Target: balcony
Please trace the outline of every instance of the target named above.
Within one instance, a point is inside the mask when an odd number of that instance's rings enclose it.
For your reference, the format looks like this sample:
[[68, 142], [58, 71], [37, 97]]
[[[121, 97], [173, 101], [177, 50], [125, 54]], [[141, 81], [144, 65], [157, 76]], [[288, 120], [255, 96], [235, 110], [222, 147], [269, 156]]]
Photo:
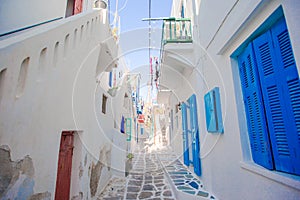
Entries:
[[169, 43], [191, 43], [193, 42], [192, 37], [192, 31], [191, 20], [187, 18], [180, 18], [178, 19], [174, 18], [170, 18], [168, 19], [164, 19], [163, 26], [163, 30], [162, 43], [163, 45]]
[[181, 81], [176, 81], [175, 78], [180, 79], [184, 76], [189, 74], [192, 72], [195, 65], [194, 46], [192, 34], [192, 23], [190, 19], [186, 18], [182, 18], [178, 19], [174, 18], [168, 18], [163, 21], [162, 33], [161, 48], [160, 58], [161, 66], [161, 71], [160, 84], [168, 87], [166, 88], [174, 89], [180, 86], [176, 84]]

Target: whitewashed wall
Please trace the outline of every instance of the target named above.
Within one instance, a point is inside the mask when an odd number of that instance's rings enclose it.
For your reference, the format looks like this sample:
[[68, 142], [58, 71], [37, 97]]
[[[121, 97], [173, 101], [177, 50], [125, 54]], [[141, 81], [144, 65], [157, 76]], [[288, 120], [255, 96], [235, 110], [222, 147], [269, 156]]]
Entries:
[[[13, 31], [31, 26], [60, 18], [64, 18], [65, 16], [67, 4], [67, 0], [53, 0], [49, 1], [41, 0], [29, 0], [25, 1], [11, 0], [7, 1], [3, 0], [0, 3], [0, 35]], [[93, 0], [83, 0], [83, 12], [92, 10], [93, 6]]]
[[[0, 70], [7, 69], [1, 81], [0, 108], [0, 137], [1, 145], [6, 145], [10, 148], [13, 161], [23, 158], [28, 155], [32, 160], [34, 168], [34, 182], [33, 193], [40, 193], [49, 192], [54, 199], [61, 131], [66, 130], [76, 130], [73, 166], [72, 178], [74, 181], [71, 187], [71, 196], [78, 196], [81, 191], [84, 198], [91, 199], [90, 186], [91, 168], [100, 161], [103, 165], [100, 180], [96, 185], [97, 191], [96, 195], [99, 194], [113, 173], [111, 164], [122, 166], [122, 159], [112, 161], [113, 140], [124, 146], [123, 136], [119, 134], [113, 135], [106, 132], [113, 133], [113, 123], [110, 117], [103, 117], [98, 121], [99, 110], [101, 114], [101, 104], [97, 98], [96, 67], [100, 49], [100, 43], [111, 35], [104, 10], [97, 10], [65, 19], [45, 26], [39, 27], [22, 34], [0, 41]], [[29, 57], [28, 69], [23, 91], [17, 91], [18, 79], [21, 63]], [[107, 116], [113, 116], [112, 111], [108, 105]], [[11, 193], [17, 193], [19, 188], [15, 188]], [[100, 128], [98, 122], [104, 129]], [[110, 104], [110, 98], [107, 103]], [[78, 179], [80, 182], [75, 183]]]
[[[199, 125], [200, 129], [201, 158], [202, 164], [202, 174], [201, 178], [204, 182], [205, 188], [212, 192], [219, 199], [300, 199], [300, 181], [299, 177], [267, 170], [256, 165], [251, 160], [251, 153], [249, 147], [247, 131], [243, 106], [242, 97], [236, 59], [230, 57], [244, 41], [281, 5], [286, 19], [295, 56], [296, 62], [299, 63], [300, 47], [300, 40], [297, 33], [299, 33], [300, 7], [300, 1], [294, 0], [278, 1], [280, 0], [266, 1], [256, 0], [252, 1], [230, 0], [231, 1], [201, 0], [199, 8], [195, 8], [193, 21], [195, 22], [193, 39], [196, 62], [194, 73], [185, 75], [187, 79], [192, 85], [197, 96]], [[205, 110], [203, 99], [205, 94], [216, 86], [220, 87], [222, 113], [224, 124], [224, 135], [215, 135], [211, 134], [206, 131]], [[177, 89], [182, 91], [177, 93], [178, 95], [183, 94], [187, 88]], [[170, 99], [170, 106], [174, 108], [174, 101]], [[199, 1], [194, 1], [194, 5], [198, 5]], [[169, 77], [171, 82], [176, 80]]]

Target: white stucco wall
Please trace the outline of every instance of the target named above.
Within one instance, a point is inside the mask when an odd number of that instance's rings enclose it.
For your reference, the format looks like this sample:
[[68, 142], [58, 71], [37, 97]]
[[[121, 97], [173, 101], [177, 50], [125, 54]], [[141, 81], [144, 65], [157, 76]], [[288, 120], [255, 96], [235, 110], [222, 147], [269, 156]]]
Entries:
[[[99, 120], [104, 129], [99, 128], [98, 120], [101, 111], [101, 104], [96, 100], [97, 94], [96, 69], [100, 48], [100, 43], [106, 38], [110, 36], [105, 10], [97, 10], [61, 20], [45, 26], [35, 28], [24, 33], [0, 41], [0, 70], [7, 69], [2, 82], [0, 125], [0, 137], [1, 145], [8, 145], [11, 150], [12, 160], [17, 160], [27, 155], [32, 159], [34, 167], [34, 193], [45, 192], [51, 192], [51, 198], [54, 198], [57, 172], [57, 166], [61, 134], [63, 130], [74, 130], [78, 131], [75, 141], [75, 145], [72, 178], [81, 182], [72, 185], [70, 197], [83, 193], [85, 198], [90, 198], [90, 172], [91, 166], [96, 165], [99, 159], [104, 164], [98, 185], [97, 195], [112, 175], [111, 164], [111, 153], [113, 144], [112, 140], [122, 143], [124, 136], [118, 135], [111, 136], [113, 124], [112, 117], [112, 110], [108, 105], [108, 117]], [[17, 92], [18, 78], [21, 64], [25, 58], [29, 58], [28, 69], [23, 92]], [[79, 168], [81, 162], [83, 175], [79, 177]], [[122, 166], [123, 160], [118, 161], [113, 164]], [[119, 154], [119, 158], [123, 155]]]
[[[0, 35], [13, 31], [14, 31], [39, 24], [47, 22], [52, 20], [64, 18], [65, 16], [67, 4], [67, 0], [53, 0], [49, 1], [33, 0], [21, 1], [15, 0], [11, 0], [7, 1], [3, 0], [0, 4]], [[83, 0], [83, 5], [82, 10], [84, 12], [92, 10], [93, 6], [93, 0]]]
[[[220, 199], [300, 199], [300, 177], [267, 170], [254, 164], [251, 159], [245, 115], [243, 108], [243, 104], [236, 58], [230, 57], [244, 41], [281, 5], [287, 22], [296, 62], [299, 63], [299, 49], [300, 45], [299, 38], [296, 33], [299, 33], [299, 17], [300, 5], [298, 1], [294, 0], [281, 1], [277, 0], [269, 1], [262, 1], [258, 0], [250, 1], [208, 1], [202, 0], [199, 9], [199, 15], [194, 14], [195, 25], [193, 38], [196, 64], [194, 72], [197, 73], [185, 74], [186, 78], [192, 86], [197, 96], [198, 116], [200, 131], [202, 174], [201, 179], [204, 183], [204, 187]], [[203, 99], [205, 94], [216, 86], [220, 87], [222, 114], [224, 125], [224, 135], [215, 135], [207, 132], [206, 128], [205, 113], [205, 109]], [[180, 95], [186, 92], [187, 88], [177, 89], [182, 91], [176, 93]], [[170, 106], [174, 107], [174, 102], [170, 101]], [[197, 12], [198, 8], [193, 11]]]

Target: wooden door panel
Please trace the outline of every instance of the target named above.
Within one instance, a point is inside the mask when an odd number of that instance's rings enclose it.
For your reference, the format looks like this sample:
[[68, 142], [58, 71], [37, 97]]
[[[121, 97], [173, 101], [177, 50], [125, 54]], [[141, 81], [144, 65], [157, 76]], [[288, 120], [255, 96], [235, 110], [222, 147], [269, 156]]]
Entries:
[[74, 132], [72, 131], [66, 131], [62, 133], [60, 146], [57, 175], [56, 186], [55, 200], [68, 200], [70, 195], [71, 172], [72, 166], [73, 145], [74, 141]]

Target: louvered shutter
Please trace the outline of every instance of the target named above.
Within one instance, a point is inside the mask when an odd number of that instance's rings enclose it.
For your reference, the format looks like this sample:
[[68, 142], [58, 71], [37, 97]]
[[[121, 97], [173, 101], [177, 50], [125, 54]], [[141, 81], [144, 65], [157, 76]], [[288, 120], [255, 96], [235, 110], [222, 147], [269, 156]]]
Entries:
[[182, 120], [182, 126], [183, 134], [182, 132], [183, 140], [183, 144], [184, 164], [188, 166], [190, 165], [189, 150], [188, 134], [187, 119], [187, 108], [185, 103], [183, 103], [181, 104]]
[[197, 108], [196, 96], [194, 93], [188, 100], [188, 101], [190, 108], [191, 129], [192, 133], [192, 142], [193, 158], [194, 172], [199, 176], [201, 176], [201, 167], [200, 152], [199, 133], [198, 123]]
[[296, 174], [300, 174], [300, 164], [299, 155], [300, 141], [299, 137], [300, 129], [300, 88], [298, 74], [285, 21], [282, 19], [274, 25], [271, 30], [262, 35], [258, 38], [254, 40], [254, 48], [261, 81], [264, 100], [266, 108], [266, 112], [270, 135], [276, 171], [277, 170]]
[[243, 53], [238, 57], [239, 69], [244, 101], [247, 120], [248, 132], [249, 136], [252, 155], [254, 162], [269, 169], [273, 169], [273, 164], [268, 133], [267, 126], [265, 118], [265, 113], [263, 104], [260, 83], [258, 73], [254, 57], [253, 50], [253, 46], [251, 42]]

